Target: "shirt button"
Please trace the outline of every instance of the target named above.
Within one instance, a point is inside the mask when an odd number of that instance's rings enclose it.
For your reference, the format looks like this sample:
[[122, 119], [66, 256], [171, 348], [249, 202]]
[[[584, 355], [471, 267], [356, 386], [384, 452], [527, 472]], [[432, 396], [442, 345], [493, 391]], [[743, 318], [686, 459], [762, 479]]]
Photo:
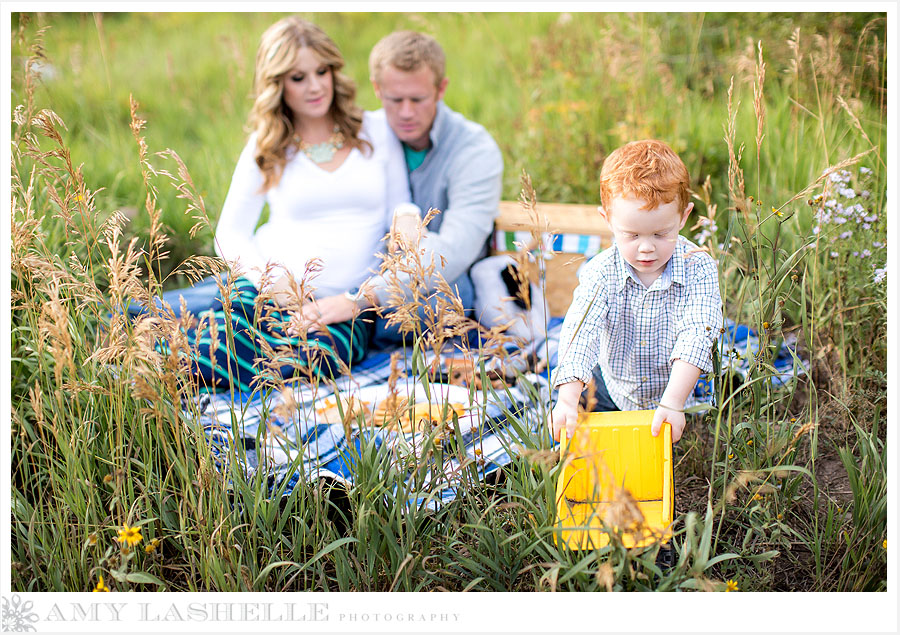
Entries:
[[640, 344], [642, 346], [646, 346], [647, 344], [647, 342], [645, 341], [641, 341]]
[[645, 376], [644, 375], [641, 379], [641, 381], [647, 381], [647, 377]]

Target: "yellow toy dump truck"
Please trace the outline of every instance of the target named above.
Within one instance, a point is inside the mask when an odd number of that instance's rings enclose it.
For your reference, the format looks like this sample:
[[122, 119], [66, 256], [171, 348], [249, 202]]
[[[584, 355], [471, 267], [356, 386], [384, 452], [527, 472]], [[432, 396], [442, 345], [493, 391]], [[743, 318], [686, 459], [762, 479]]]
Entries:
[[[618, 534], [626, 548], [643, 547], [656, 542], [667, 543], [671, 535], [674, 501], [671, 426], [666, 422], [656, 438], [650, 433], [654, 410], [583, 414], [572, 438], [567, 440], [563, 429], [560, 446], [562, 468], [557, 485], [557, 527], [556, 540], [575, 550], [600, 548], [608, 544], [611, 532]], [[665, 549], [670, 559], [671, 549]]]

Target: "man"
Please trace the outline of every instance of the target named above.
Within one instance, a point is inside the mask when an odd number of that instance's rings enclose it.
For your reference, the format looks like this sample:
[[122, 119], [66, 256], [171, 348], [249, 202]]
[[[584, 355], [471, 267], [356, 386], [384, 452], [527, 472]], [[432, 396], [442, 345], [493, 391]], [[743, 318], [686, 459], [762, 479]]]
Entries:
[[[429, 224], [419, 246], [425, 250], [425, 262], [434, 262], [436, 271], [455, 289], [466, 309], [473, 308], [474, 291], [467, 272], [473, 262], [484, 256], [501, 195], [503, 163], [500, 149], [484, 128], [450, 109], [442, 101], [449, 81], [445, 74], [445, 57], [441, 46], [431, 37], [417, 32], [403, 31], [390, 34], [376, 44], [370, 55], [370, 79], [383, 108], [378, 114], [383, 117], [403, 147], [409, 172], [411, 195], [420, 215], [432, 208], [442, 211]], [[382, 276], [374, 276], [364, 286], [305, 306], [303, 316], [310, 323], [329, 323], [346, 320], [371, 305], [388, 306], [388, 282]], [[398, 328], [388, 328], [383, 318], [376, 319], [373, 345], [381, 346], [402, 340]]]

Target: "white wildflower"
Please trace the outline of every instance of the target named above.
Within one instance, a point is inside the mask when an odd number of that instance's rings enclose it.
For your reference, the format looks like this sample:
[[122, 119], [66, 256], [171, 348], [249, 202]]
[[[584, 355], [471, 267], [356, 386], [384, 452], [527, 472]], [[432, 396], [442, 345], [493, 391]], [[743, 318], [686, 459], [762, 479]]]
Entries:
[[849, 171], [845, 170], [841, 170], [840, 172], [834, 171], [829, 176], [829, 180], [834, 183], [846, 183], [850, 181], [851, 175]]
[[840, 188], [838, 191], [841, 196], [848, 199], [852, 199], [856, 197], [856, 191], [852, 188]]

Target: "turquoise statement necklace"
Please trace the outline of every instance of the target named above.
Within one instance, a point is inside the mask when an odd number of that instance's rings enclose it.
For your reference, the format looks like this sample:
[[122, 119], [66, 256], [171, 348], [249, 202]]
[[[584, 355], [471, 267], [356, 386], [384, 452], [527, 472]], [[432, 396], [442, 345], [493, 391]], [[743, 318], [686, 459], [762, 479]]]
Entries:
[[344, 147], [345, 138], [338, 125], [335, 124], [332, 135], [326, 141], [314, 144], [310, 144], [302, 140], [299, 135], [294, 135], [293, 140], [297, 143], [300, 150], [312, 161], [317, 164], [326, 163], [332, 159], [337, 151]]

